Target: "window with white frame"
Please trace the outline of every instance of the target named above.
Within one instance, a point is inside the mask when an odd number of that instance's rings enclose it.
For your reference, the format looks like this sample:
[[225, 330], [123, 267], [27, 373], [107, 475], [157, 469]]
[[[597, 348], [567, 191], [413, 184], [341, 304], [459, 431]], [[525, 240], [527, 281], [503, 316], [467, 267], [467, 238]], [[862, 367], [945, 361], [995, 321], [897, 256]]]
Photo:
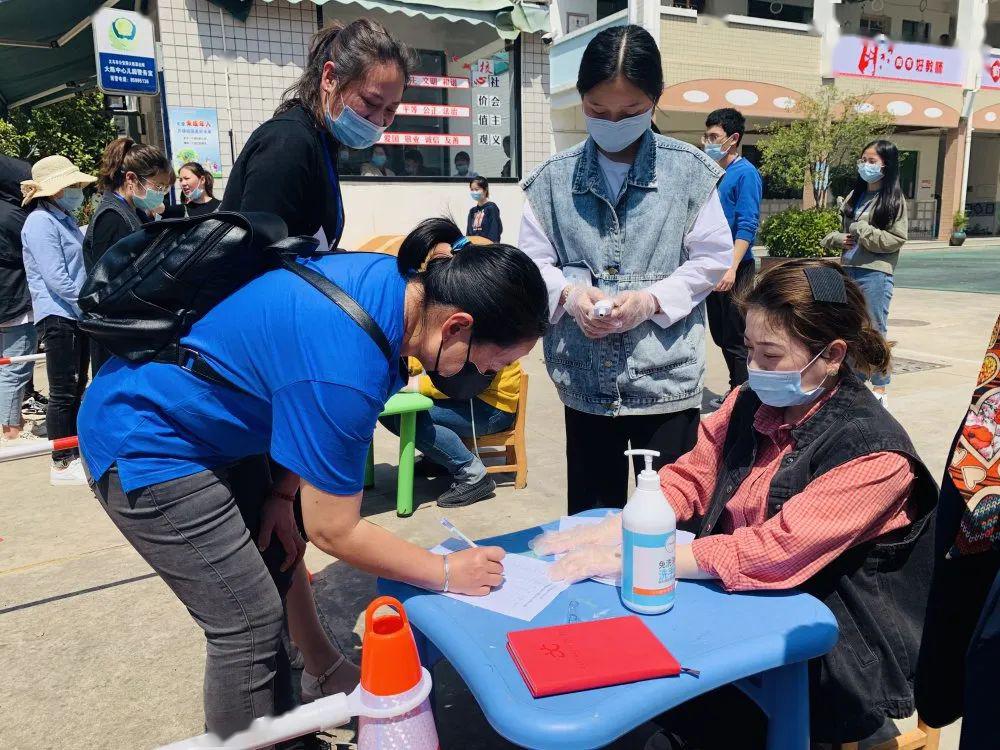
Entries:
[[519, 178], [519, 44], [506, 44], [489, 24], [370, 10], [347, 5], [339, 7], [335, 17], [347, 23], [362, 15], [376, 19], [414, 50], [417, 64], [394, 121], [374, 148], [361, 151], [343, 150], [338, 159], [338, 170], [344, 177], [408, 179], [467, 179], [479, 175], [492, 179]]

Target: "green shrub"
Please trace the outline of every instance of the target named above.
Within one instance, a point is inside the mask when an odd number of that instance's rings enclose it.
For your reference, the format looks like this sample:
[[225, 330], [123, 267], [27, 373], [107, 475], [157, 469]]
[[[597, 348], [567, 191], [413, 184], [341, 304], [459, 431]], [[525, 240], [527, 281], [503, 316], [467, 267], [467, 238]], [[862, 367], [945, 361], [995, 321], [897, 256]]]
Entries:
[[968, 217], [964, 211], [959, 211], [954, 214], [953, 221], [953, 232], [959, 233], [964, 231], [968, 224]]
[[773, 257], [831, 257], [840, 255], [841, 250], [827, 250], [821, 247], [820, 242], [825, 235], [841, 228], [841, 220], [838, 211], [832, 208], [803, 210], [794, 208], [773, 215], [765, 221], [760, 231], [759, 239], [768, 249], [768, 254]]

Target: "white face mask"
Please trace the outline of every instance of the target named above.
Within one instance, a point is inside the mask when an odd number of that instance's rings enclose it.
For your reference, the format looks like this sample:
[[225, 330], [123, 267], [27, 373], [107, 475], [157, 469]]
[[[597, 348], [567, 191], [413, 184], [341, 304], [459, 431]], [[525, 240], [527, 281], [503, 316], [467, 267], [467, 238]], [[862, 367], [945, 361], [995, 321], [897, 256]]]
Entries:
[[591, 137], [602, 150], [608, 153], [618, 153], [626, 149], [641, 137], [650, 128], [653, 112], [652, 107], [649, 110], [615, 122], [585, 115], [587, 129]]
[[785, 407], [801, 405], [815, 401], [823, 392], [826, 388], [822, 384], [809, 391], [803, 391], [801, 381], [801, 374], [821, 357], [825, 350], [820, 352], [804, 367], [799, 370], [786, 371], [780, 370], [766, 371], [748, 367], [748, 382], [750, 387], [764, 404], [774, 407]]

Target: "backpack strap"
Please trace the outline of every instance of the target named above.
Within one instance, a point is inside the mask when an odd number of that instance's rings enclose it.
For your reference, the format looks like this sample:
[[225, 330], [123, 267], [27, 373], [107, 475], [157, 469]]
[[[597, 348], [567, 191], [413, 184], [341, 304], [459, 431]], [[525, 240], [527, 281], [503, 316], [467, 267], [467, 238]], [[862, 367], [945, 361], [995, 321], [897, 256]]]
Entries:
[[323, 275], [302, 265], [288, 256], [282, 255], [281, 260], [282, 266], [307, 282], [340, 307], [374, 342], [378, 347], [387, 361], [392, 361], [392, 351], [390, 343], [382, 330], [375, 320], [343, 289]]

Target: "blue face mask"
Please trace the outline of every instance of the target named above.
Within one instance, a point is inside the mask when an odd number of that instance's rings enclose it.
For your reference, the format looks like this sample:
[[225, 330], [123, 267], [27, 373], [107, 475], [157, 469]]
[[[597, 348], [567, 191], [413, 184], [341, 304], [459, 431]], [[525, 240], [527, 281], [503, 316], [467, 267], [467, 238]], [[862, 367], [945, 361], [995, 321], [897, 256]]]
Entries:
[[204, 188], [198, 187], [191, 190], [188, 194], [188, 199], [191, 201], [195, 201], [200, 200], [204, 193]]
[[156, 190], [144, 184], [145, 193], [142, 197], [133, 193], [132, 200], [134, 205], [143, 210], [151, 212], [157, 208], [163, 203], [165, 195], [164, 191]]
[[483, 196], [482, 192], [478, 191], [470, 191], [470, 195], [471, 199], [478, 202]]
[[857, 166], [858, 173], [861, 179], [868, 183], [876, 182], [881, 179], [883, 175], [882, 166], [865, 162], [859, 162]]
[[380, 168], [384, 167], [387, 162], [387, 158], [385, 154], [378, 153], [372, 155], [371, 159], [371, 163], [376, 167]]
[[587, 129], [589, 134], [600, 148], [607, 153], [618, 153], [626, 149], [641, 137], [650, 127], [652, 119], [653, 109], [651, 108], [645, 112], [614, 122], [585, 115]]
[[386, 128], [377, 126], [353, 110], [350, 106], [343, 102], [343, 108], [340, 114], [334, 119], [329, 112], [325, 113], [327, 127], [332, 136], [341, 144], [349, 148], [357, 150], [368, 148], [377, 142]]
[[64, 193], [62, 197], [54, 199], [55, 203], [67, 214], [73, 214], [84, 203], [84, 194], [82, 188], [69, 187], [64, 189]]
[[822, 351], [799, 371], [766, 371], [752, 368], [748, 368], [748, 382], [750, 387], [764, 404], [774, 407], [785, 407], [801, 405], [812, 402], [822, 394], [826, 387], [821, 385], [807, 392], [802, 390], [801, 381], [801, 374], [813, 364], [823, 353]]

